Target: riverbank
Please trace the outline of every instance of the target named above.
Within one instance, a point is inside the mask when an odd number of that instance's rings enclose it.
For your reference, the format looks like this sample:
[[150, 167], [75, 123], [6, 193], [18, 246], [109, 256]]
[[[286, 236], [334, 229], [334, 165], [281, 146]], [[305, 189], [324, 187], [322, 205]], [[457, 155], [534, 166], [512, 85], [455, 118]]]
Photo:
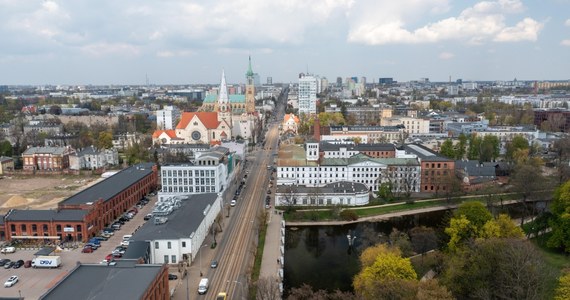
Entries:
[[[470, 201], [482, 201], [481, 196], [476, 197], [468, 197], [457, 199], [451, 203], [447, 203], [447, 199], [443, 198], [435, 199], [418, 200], [413, 203], [393, 203], [381, 205], [363, 207], [345, 208], [343, 209], [354, 211], [358, 216], [358, 220], [336, 220], [332, 219], [334, 208], [322, 209], [308, 209], [298, 210], [293, 214], [307, 214], [310, 220], [301, 220], [288, 218], [285, 215], [286, 226], [310, 226], [333, 225], [343, 225], [364, 222], [373, 222], [387, 220], [391, 218], [429, 212], [454, 209], [462, 203]], [[499, 203], [494, 203], [495, 206], [501, 206], [519, 203], [522, 201], [518, 199], [512, 199], [510, 200], [504, 200]]]

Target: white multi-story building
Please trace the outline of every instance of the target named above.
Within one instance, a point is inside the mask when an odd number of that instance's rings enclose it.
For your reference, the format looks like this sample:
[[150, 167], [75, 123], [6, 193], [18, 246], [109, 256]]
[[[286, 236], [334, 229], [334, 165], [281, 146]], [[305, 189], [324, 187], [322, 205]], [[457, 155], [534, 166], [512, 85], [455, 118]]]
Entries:
[[317, 77], [310, 75], [302, 75], [299, 79], [298, 93], [298, 97], [299, 113], [310, 114], [316, 114], [316, 110], [317, 94], [319, 87], [320, 81]]
[[165, 199], [176, 196], [193, 194], [210, 193], [221, 193], [231, 180], [231, 176], [233, 172], [235, 163], [234, 155], [225, 147], [218, 147], [206, 152], [198, 152], [194, 161], [184, 164], [180, 164], [166, 165], [161, 167], [161, 180], [162, 188], [158, 195], [158, 199]]
[[163, 110], [157, 110], [156, 115], [157, 129], [162, 130], [170, 130], [174, 129], [177, 123], [180, 118], [181, 114], [179, 109], [173, 106], [164, 106]]
[[76, 170], [83, 169], [88, 169], [93, 170], [113, 165], [118, 165], [118, 154], [117, 150], [113, 148], [109, 149], [104, 149], [100, 150], [94, 147], [95, 146], [90, 146], [79, 151], [69, 156], [70, 164], [70, 169]]
[[[193, 263], [196, 261], [200, 262], [198, 251], [205, 239], [211, 233], [210, 226], [218, 226], [214, 224], [216, 217], [221, 211], [223, 203], [222, 197], [214, 193], [206, 194], [175, 197], [158, 202], [153, 212], [153, 218], [147, 222], [133, 234], [132, 240], [148, 242], [150, 250], [150, 264], [171, 264], [175, 265], [181, 262]], [[207, 258], [202, 262], [207, 265]]]
[[403, 125], [404, 129], [403, 129], [405, 133], [410, 134], [425, 134], [429, 133], [430, 121], [429, 119], [424, 119], [408, 117], [392, 117], [388, 118], [381, 118], [381, 125], [386, 126], [394, 126]]
[[[420, 164], [416, 158], [374, 158], [361, 154], [354, 155], [348, 158], [320, 158], [312, 153], [319, 153], [319, 143], [306, 143], [305, 149], [297, 145], [286, 145], [279, 151], [276, 180], [278, 185], [302, 185], [310, 187], [318, 187], [341, 181], [346, 181], [364, 184], [370, 192], [376, 192], [381, 182], [392, 182], [393, 192], [403, 192], [407, 190], [418, 193], [420, 189]], [[398, 184], [394, 184], [397, 179]]]

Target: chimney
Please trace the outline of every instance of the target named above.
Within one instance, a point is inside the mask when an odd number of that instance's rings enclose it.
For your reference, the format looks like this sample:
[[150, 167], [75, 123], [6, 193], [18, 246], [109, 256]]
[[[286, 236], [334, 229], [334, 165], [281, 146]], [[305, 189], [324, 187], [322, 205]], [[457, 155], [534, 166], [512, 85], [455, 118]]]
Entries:
[[317, 142], [320, 142], [320, 135], [321, 137], [320, 130], [320, 126], [319, 122], [318, 115], [315, 117], [314, 126], [314, 137]]

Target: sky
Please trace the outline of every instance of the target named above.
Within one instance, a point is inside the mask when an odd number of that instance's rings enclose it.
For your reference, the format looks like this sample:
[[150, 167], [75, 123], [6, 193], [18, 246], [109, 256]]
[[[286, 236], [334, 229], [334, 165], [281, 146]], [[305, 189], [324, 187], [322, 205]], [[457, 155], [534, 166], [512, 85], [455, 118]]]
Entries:
[[269, 75], [276, 82], [297, 82], [298, 74], [307, 72], [328, 78], [331, 83], [338, 77], [366, 77], [368, 82], [377, 81], [379, 77], [391, 77], [398, 81], [416, 80], [427, 77], [432, 81], [465, 80], [570, 80], [570, 0], [327, 0], [101, 0], [0, 0], [0, 85], [43, 84], [81, 85], [90, 84], [145, 84], [147, 79], [152, 84], [188, 84], [219, 83], [223, 69], [228, 83], [244, 83], [250, 54], [254, 72], [259, 73], [262, 84]]

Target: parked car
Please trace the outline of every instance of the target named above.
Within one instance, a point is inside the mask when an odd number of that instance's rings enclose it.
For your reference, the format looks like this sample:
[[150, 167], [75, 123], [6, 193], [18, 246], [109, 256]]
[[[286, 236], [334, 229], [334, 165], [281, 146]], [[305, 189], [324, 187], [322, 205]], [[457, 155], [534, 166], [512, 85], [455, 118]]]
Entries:
[[110, 261], [113, 260], [114, 257], [113, 254], [108, 254], [105, 259], [106, 261]]
[[88, 246], [86, 246], [82, 249], [82, 253], [93, 253], [93, 251], [94, 251], [92, 247]]
[[143, 219], [146, 221], [151, 219], [153, 215], [152, 214], [148, 214], [146, 215], [145, 215]]
[[7, 287], [11, 287], [15, 285], [18, 281], [19, 280], [18, 276], [12, 275], [14, 276], [12, 276], [5, 282], [4, 286]]
[[15, 263], [14, 261], [11, 261], [7, 262], [4, 266], [5, 269], [9, 269], [13, 267]]
[[121, 224], [119, 223], [113, 223], [111, 227], [112, 227], [112, 228], [117, 230], [121, 228]]
[[107, 234], [112, 236], [113, 234], [114, 236], [114, 229], [112, 228], [104, 228], [103, 231], [104, 234]]
[[93, 249], [93, 250], [97, 250], [99, 247], [100, 246], [94, 243], [88, 243], [83, 247], [89, 247]]
[[24, 263], [24, 268], [30, 268], [32, 265], [32, 260], [26, 260]]
[[5, 247], [0, 250], [0, 253], [14, 253], [16, 250], [16, 248], [14, 247]]
[[212, 260], [211, 263], [211, 268], [217, 268], [218, 264], [218, 261], [216, 260]]
[[234, 199], [232, 199], [230, 203], [230, 206], [234, 207], [235, 205], [236, 207], [237, 201]]
[[130, 243], [130, 242], [129, 240], [125, 240], [121, 242], [121, 246], [123, 246], [128, 247]]
[[0, 259], [0, 266], [3, 266], [8, 262], [12, 260], [8, 259]]
[[122, 256], [122, 254], [120, 253], [113, 253], [111, 254], [113, 258], [121, 258]]
[[24, 261], [23, 260], [20, 260], [16, 261], [16, 262], [13, 267], [15, 269], [17, 269], [23, 266], [24, 265]]
[[178, 279], [178, 276], [174, 274], [169, 274], [168, 277], [169, 280], [174, 280]]
[[271, 194], [271, 190], [267, 190], [267, 194]]

